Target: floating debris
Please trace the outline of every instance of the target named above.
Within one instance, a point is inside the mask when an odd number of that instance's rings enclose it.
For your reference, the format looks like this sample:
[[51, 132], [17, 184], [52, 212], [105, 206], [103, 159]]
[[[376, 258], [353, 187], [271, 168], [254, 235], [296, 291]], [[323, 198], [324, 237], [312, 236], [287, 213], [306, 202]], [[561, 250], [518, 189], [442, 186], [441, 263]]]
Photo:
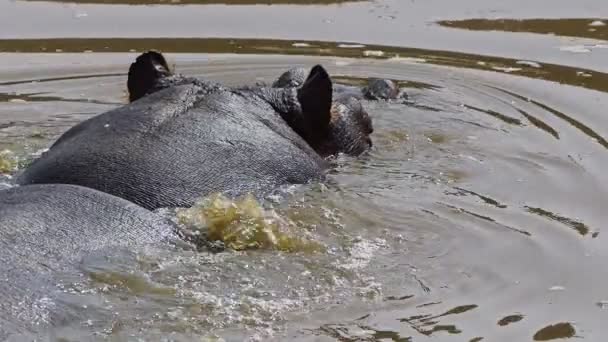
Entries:
[[577, 76], [584, 77], [592, 77], [592, 74], [586, 72], [578, 71], [576, 73]]
[[29, 135], [30, 138], [37, 139], [44, 139], [45, 137], [43, 133], [38, 131], [36, 131]]
[[592, 22], [587, 26], [597, 27], [606, 26], [606, 23], [604, 21], [600, 20], [596, 20]]
[[385, 53], [383, 51], [377, 50], [365, 50], [364, 52], [363, 50], [363, 55], [367, 57], [380, 57], [384, 56]]
[[497, 324], [500, 326], [506, 326], [510, 324], [518, 322], [522, 320], [523, 320], [524, 316], [520, 314], [516, 314], [514, 315], [510, 315], [503, 318], [498, 321]]
[[336, 47], [341, 48], [364, 48], [365, 46], [366, 45], [358, 44], [340, 44]]
[[401, 57], [398, 55], [395, 56], [388, 59], [389, 61], [398, 62], [402, 62], [421, 63], [425, 63], [428, 61], [427, 60], [423, 58], [407, 57]]
[[557, 339], [570, 338], [575, 336], [576, 332], [572, 324], [568, 323], [559, 323], [547, 326], [538, 331], [532, 338], [536, 341], [547, 341]]
[[542, 67], [541, 64], [538, 63], [533, 61], [519, 60], [521, 61], [517, 61], [516, 64], [528, 66], [535, 68], [540, 68]]
[[492, 69], [494, 70], [501, 71], [507, 73], [515, 72], [523, 70], [521, 68], [509, 67], [499, 67], [493, 66]]
[[311, 45], [307, 43], [293, 43], [292, 46], [295, 47], [311, 47]]
[[583, 45], [576, 45], [572, 46], [563, 46], [558, 49], [561, 51], [576, 53], [587, 53], [591, 52], [591, 49]]

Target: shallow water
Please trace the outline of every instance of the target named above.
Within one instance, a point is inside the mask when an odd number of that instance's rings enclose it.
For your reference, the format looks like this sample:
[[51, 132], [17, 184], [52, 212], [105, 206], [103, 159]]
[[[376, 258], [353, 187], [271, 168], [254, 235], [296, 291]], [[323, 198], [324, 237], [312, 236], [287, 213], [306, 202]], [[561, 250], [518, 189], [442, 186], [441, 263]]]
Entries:
[[[52, 333], [68, 340], [106, 339], [111, 340], [198, 340], [407, 341], [540, 341], [574, 338], [599, 342], [608, 332], [608, 278], [602, 269], [608, 253], [605, 237], [608, 153], [608, 78], [603, 45], [603, 27], [593, 23], [608, 15], [608, 6], [599, 1], [568, 2], [563, 0], [533, 4], [465, 1], [455, 7], [450, 1], [404, 2], [358, 2], [353, 4], [294, 6], [156, 6], [82, 5], [21, 1], [0, 3], [22, 15], [48, 9], [48, 30], [26, 28], [19, 22], [1, 33], [0, 54], [0, 143], [1, 171], [15, 172], [73, 124], [125, 102], [126, 69], [138, 51], [149, 48], [165, 50], [178, 71], [234, 85], [270, 81], [290, 66], [323, 63], [335, 78], [352, 84], [369, 77], [386, 77], [402, 83], [412, 104], [365, 103], [374, 120], [374, 150], [359, 158], [339, 158], [327, 184], [284, 188], [283, 196], [262, 202], [266, 213], [289, 227], [289, 231], [325, 247], [320, 251], [282, 251], [271, 248], [216, 253], [152, 245], [129, 255], [86, 258], [79, 267], [87, 277], [67, 287], [80, 296], [70, 299], [82, 308], [82, 319]], [[171, 28], [163, 24], [119, 32], [97, 24], [123, 8], [114, 21], [141, 11], [144, 16], [166, 11], [168, 18], [183, 17], [184, 26]], [[215, 25], [202, 19], [221, 12], [239, 17], [246, 10], [257, 12], [260, 24], [248, 35], [246, 22], [209, 34], [199, 34]], [[68, 32], [59, 12], [83, 13], [81, 31]], [[262, 20], [282, 12], [286, 18], [297, 12], [303, 12], [286, 31], [277, 29], [285, 19]], [[299, 31], [307, 18], [335, 20]], [[548, 18], [540, 21], [499, 20], [495, 17], [514, 19]], [[196, 14], [202, 15], [195, 31], [194, 20]], [[11, 178], [4, 175], [0, 182], [10, 184]]]

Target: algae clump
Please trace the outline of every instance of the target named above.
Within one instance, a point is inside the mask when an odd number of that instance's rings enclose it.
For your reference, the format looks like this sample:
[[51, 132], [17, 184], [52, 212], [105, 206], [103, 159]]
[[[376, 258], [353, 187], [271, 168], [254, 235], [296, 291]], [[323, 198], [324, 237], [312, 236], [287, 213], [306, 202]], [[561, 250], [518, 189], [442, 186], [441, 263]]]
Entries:
[[216, 194], [204, 199], [191, 208], [177, 210], [178, 222], [188, 227], [193, 228], [206, 234], [207, 241], [222, 241], [226, 247], [236, 250], [257, 249], [272, 249], [290, 252], [302, 251], [307, 252], [319, 252], [325, 250], [321, 244], [301, 235], [303, 231], [273, 211], [264, 209], [251, 194], [235, 200], [231, 200], [220, 194]]
[[9, 174], [13, 172], [17, 169], [17, 159], [13, 153], [9, 150], [2, 150], [4, 151], [0, 151], [0, 174]]

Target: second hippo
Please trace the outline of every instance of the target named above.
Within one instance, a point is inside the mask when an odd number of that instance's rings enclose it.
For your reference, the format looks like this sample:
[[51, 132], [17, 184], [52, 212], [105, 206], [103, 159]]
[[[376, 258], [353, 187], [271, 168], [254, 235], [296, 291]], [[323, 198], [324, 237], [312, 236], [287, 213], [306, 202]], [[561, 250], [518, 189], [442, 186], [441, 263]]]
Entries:
[[2, 296], [0, 303], [0, 341], [21, 341], [48, 340], [36, 338], [50, 329], [82, 320], [82, 307], [72, 305], [73, 294], [58, 286], [62, 279], [75, 277], [79, 280], [84, 275], [78, 263], [95, 252], [105, 256], [109, 249], [122, 248], [130, 251], [136, 247], [152, 243], [177, 241], [177, 231], [166, 219], [123, 199], [84, 187], [58, 184], [42, 184], [16, 187], [0, 190], [0, 292]]

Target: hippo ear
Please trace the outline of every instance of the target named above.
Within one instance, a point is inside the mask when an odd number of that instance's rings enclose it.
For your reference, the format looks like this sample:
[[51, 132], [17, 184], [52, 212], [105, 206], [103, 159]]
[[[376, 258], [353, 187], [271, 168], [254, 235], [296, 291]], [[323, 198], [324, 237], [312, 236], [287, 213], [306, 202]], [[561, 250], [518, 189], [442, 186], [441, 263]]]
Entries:
[[306, 80], [298, 92], [297, 96], [301, 106], [303, 114], [308, 122], [309, 126], [312, 130], [323, 130], [329, 126], [331, 115], [330, 113], [332, 104], [332, 82], [328, 73], [321, 65], [315, 65], [312, 69]]
[[164, 57], [161, 53], [154, 51], [148, 51], [137, 57], [135, 62], [131, 64], [129, 69], [127, 85], [129, 93], [129, 100], [134, 101], [146, 95], [153, 89], [159, 79], [172, 75]]

